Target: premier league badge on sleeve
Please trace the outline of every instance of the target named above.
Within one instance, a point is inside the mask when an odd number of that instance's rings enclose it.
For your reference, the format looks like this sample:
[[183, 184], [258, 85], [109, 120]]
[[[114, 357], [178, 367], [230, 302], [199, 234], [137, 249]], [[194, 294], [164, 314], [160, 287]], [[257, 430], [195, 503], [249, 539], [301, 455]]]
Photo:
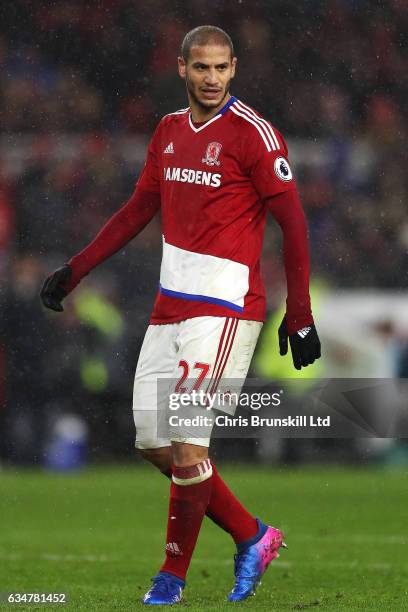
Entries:
[[286, 159], [282, 157], [277, 157], [274, 163], [274, 170], [277, 177], [283, 181], [288, 182], [293, 178], [291, 169]]
[[218, 160], [222, 147], [221, 143], [216, 142], [212, 142], [208, 144], [204, 158], [202, 158], [202, 162], [210, 166], [220, 166], [220, 161]]

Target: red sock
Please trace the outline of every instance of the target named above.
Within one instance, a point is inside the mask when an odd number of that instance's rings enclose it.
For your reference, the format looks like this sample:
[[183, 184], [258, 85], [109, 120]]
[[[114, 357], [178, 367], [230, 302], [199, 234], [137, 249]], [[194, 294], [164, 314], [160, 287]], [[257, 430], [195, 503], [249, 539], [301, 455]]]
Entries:
[[166, 544], [166, 559], [160, 571], [171, 573], [184, 580], [187, 572], [206, 510], [210, 499], [212, 484], [212, 468], [210, 460], [207, 459], [196, 465], [188, 467], [180, 467], [174, 466], [170, 492], [170, 498]]
[[212, 488], [210, 500], [207, 510], [207, 516], [223, 529], [230, 533], [236, 544], [243, 542], [254, 537], [258, 531], [258, 525], [255, 518], [250, 514], [233, 494], [218, 473], [212, 462], [213, 471], [212, 482]]
[[[213, 472], [212, 475], [212, 483], [210, 500], [207, 508], [206, 515], [224, 530], [230, 533], [236, 544], [241, 543], [252, 538], [257, 534], [258, 526], [255, 518], [247, 511], [233, 494], [219, 475], [213, 462], [211, 462]], [[162, 473], [171, 478], [171, 469]]]

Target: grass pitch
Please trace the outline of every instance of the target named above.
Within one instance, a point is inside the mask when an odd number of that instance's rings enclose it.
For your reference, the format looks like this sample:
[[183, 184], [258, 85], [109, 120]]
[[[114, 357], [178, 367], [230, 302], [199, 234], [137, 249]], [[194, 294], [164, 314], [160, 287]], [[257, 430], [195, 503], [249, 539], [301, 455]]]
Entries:
[[[408, 491], [406, 470], [396, 471], [314, 468], [287, 471], [276, 468], [245, 467], [223, 468], [221, 473], [232, 488], [255, 514], [283, 530], [289, 547], [269, 568], [255, 596], [241, 604], [229, 604], [224, 600], [233, 583], [233, 546], [229, 537], [206, 519], [201, 532], [180, 609], [195, 611], [243, 609], [276, 611], [297, 610], [408, 610]], [[162, 562], [169, 481], [149, 467], [129, 467], [93, 468], [76, 475], [57, 475], [35, 471], [5, 471], [0, 474], [0, 592], [67, 592], [70, 600], [67, 605], [0, 605], [1, 610], [125, 610], [147, 609], [139, 601]]]

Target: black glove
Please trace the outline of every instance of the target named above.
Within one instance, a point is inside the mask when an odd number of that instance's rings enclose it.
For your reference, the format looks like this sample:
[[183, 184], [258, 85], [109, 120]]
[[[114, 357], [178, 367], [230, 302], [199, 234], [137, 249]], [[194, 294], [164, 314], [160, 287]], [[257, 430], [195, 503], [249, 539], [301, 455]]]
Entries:
[[286, 355], [288, 351], [288, 337], [290, 343], [294, 367], [299, 370], [303, 367], [313, 364], [315, 360], [321, 358], [321, 347], [319, 338], [314, 323], [301, 329], [289, 336], [287, 330], [286, 317], [284, 317], [278, 330], [280, 355]]
[[62, 286], [62, 284], [67, 282], [71, 279], [72, 273], [72, 268], [67, 264], [59, 268], [51, 275], [46, 279], [40, 293], [40, 297], [44, 306], [58, 312], [63, 312], [63, 307], [61, 303], [68, 293]]

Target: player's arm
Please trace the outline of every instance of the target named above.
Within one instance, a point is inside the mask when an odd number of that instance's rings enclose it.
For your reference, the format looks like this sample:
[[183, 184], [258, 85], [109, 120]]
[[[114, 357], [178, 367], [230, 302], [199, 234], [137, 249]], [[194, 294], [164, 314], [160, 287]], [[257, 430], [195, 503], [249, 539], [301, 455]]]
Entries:
[[262, 138], [252, 138], [246, 148], [246, 162], [252, 182], [260, 197], [280, 225], [283, 235], [284, 260], [287, 283], [287, 292], [286, 313], [279, 330], [280, 354], [285, 355], [288, 350], [288, 340], [291, 346], [293, 362], [296, 369], [307, 366], [320, 357], [320, 343], [313, 320], [309, 292], [309, 280], [310, 264], [306, 221], [287, 156], [288, 152], [284, 140], [277, 130], [265, 122], [258, 124], [264, 134]]
[[154, 137], [149, 147], [148, 156], [135, 190], [130, 198], [106, 223], [88, 246], [48, 277], [45, 281], [41, 291], [40, 296], [44, 306], [56, 311], [63, 311], [61, 302], [90, 271], [118, 251], [143, 230], [160, 208], [160, 186], [157, 168], [154, 141]]
[[297, 370], [311, 364], [321, 356], [320, 342], [317, 333], [312, 315], [309, 291], [309, 285], [310, 263], [306, 221], [297, 190], [294, 188], [267, 199], [267, 205], [273, 216], [280, 226], [283, 236], [283, 253], [287, 284], [286, 314], [279, 329], [279, 336], [280, 354], [285, 355], [288, 350], [288, 339], [290, 343], [294, 365]]

